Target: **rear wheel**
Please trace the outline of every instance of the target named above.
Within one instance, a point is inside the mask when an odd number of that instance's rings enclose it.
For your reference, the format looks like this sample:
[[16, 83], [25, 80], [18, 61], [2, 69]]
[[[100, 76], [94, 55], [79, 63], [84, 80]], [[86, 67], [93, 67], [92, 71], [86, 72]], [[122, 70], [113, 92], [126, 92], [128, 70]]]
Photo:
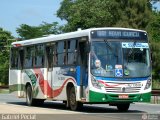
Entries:
[[28, 85], [26, 89], [26, 102], [28, 106], [32, 106], [34, 102], [32, 93], [32, 89], [30, 85]]
[[130, 104], [131, 103], [128, 103], [124, 104], [118, 104], [117, 107], [119, 111], [123, 112], [128, 111]]
[[83, 104], [80, 102], [76, 101], [76, 98], [75, 89], [73, 86], [70, 90], [69, 95], [69, 101], [70, 109], [74, 111], [76, 110], [80, 110], [78, 109], [82, 108]]
[[30, 85], [28, 85], [26, 89], [26, 102], [28, 106], [35, 106], [33, 105], [38, 106], [39, 106], [43, 105], [44, 101], [44, 99], [35, 99], [33, 98], [32, 89]]

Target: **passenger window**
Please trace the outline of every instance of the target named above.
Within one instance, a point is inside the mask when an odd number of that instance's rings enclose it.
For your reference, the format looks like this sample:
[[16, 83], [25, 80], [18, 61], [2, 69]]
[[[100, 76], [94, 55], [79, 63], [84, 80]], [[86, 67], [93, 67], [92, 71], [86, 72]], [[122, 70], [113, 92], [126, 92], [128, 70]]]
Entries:
[[35, 67], [43, 67], [44, 65], [44, 45], [40, 44], [42, 45], [37, 45], [35, 48], [35, 56], [36, 54], [35, 59]]
[[64, 41], [60, 41], [59, 43], [58, 41], [57, 54], [57, 59], [58, 57], [57, 61], [58, 65], [64, 65], [66, 61], [65, 55], [66, 53], [66, 49], [65, 51], [66, 45]]
[[47, 53], [46, 51], [47, 56], [48, 68], [52, 68], [53, 67], [54, 59], [53, 60], [54, 56], [54, 46], [56, 45], [50, 45], [46, 47], [46, 49]]
[[19, 51], [20, 59], [19, 58], [20, 62], [19, 64], [21, 65], [19, 66], [21, 70], [22, 68], [23, 70], [24, 64], [24, 51], [22, 47]]
[[26, 68], [30, 68], [33, 67], [34, 63], [34, 46], [30, 47], [28, 47], [26, 48], [25, 61], [24, 67]]
[[75, 64], [76, 63], [77, 53], [77, 40], [73, 39], [68, 41], [68, 45], [67, 58], [67, 64]]
[[11, 68], [13, 69], [18, 68], [18, 57], [19, 59], [18, 55], [19, 57], [18, 53], [18, 49], [12, 49], [11, 52], [12, 50], [11, 55]]

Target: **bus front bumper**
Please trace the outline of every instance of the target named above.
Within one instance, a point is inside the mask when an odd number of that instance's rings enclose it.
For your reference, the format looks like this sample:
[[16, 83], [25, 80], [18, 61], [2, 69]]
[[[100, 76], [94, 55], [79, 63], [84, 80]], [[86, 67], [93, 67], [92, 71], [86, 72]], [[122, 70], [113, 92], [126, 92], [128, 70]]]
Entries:
[[95, 92], [90, 90], [89, 93], [89, 102], [102, 103], [116, 103], [123, 102], [127, 103], [126, 102], [130, 103], [135, 102], [150, 102], [151, 95], [150, 91], [149, 93], [145, 93], [141, 94], [142, 93], [136, 94], [128, 94], [128, 98], [119, 98], [119, 94], [113, 94], [105, 93], [101, 93]]

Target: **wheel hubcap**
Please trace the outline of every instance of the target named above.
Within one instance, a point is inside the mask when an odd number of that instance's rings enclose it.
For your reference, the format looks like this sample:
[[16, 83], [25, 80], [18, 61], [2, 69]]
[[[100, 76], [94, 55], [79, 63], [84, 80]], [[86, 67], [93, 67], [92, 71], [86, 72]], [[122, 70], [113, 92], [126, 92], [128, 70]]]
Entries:
[[70, 97], [70, 103], [71, 105], [75, 105], [76, 104], [75, 97], [74, 93], [72, 93]]

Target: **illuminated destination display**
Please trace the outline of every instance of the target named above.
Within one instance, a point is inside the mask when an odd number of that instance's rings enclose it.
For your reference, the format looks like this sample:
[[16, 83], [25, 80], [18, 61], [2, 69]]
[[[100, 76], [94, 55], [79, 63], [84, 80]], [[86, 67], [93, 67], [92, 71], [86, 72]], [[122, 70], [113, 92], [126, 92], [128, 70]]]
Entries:
[[147, 40], [147, 34], [144, 32], [137, 31], [125, 30], [98, 30], [96, 31], [91, 31], [91, 37], [94, 38], [101, 38], [116, 39], [134, 39], [143, 40]]

